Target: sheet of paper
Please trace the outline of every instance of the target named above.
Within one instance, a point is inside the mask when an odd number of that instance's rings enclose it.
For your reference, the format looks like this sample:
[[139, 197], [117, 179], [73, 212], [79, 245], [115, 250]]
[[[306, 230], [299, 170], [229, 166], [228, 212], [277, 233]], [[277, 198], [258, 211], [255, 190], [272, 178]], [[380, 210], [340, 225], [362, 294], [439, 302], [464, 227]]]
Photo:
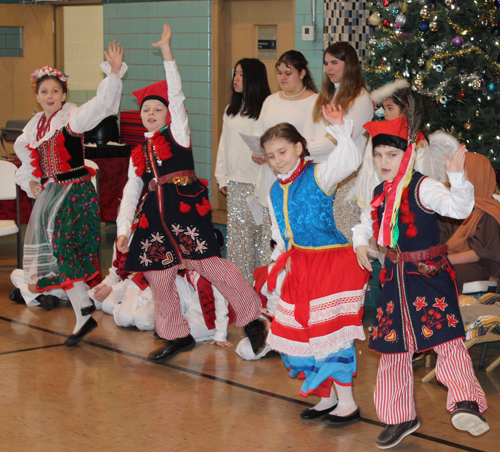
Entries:
[[240, 133], [240, 135], [244, 141], [253, 153], [260, 157], [264, 157], [265, 159], [265, 154], [263, 149], [260, 145], [260, 136], [251, 135], [247, 135], [242, 133]]
[[259, 202], [257, 196], [253, 195], [247, 197], [246, 200], [249, 207], [255, 223], [258, 226], [262, 224], [263, 222], [263, 208]]

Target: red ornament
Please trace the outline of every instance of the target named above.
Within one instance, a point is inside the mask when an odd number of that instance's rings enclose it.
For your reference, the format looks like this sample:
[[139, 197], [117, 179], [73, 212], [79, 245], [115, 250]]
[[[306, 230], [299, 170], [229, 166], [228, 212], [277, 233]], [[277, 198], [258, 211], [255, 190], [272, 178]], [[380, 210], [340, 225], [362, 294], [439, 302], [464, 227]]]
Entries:
[[386, 28], [390, 28], [391, 26], [390, 22], [388, 20], [384, 20], [383, 25]]
[[464, 90], [460, 90], [458, 94], [458, 98], [461, 100], [465, 100], [467, 96], [467, 94]]
[[383, 0], [383, 6], [386, 7], [389, 5], [389, 0]]

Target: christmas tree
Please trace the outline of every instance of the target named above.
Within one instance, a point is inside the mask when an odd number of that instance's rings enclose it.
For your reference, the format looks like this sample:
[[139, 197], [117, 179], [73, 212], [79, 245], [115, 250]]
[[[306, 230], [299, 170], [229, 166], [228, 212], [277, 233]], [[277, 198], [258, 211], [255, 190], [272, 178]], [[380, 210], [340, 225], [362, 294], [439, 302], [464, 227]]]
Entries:
[[364, 62], [365, 79], [371, 90], [375, 89], [398, 78], [406, 78], [413, 90], [430, 98], [431, 104], [428, 124], [430, 133], [441, 128], [466, 143], [469, 150], [487, 155], [495, 168], [500, 168], [500, 0], [409, 0], [403, 1], [373, 0], [366, 4], [371, 13], [368, 21], [373, 30], [368, 46], [369, 53]]

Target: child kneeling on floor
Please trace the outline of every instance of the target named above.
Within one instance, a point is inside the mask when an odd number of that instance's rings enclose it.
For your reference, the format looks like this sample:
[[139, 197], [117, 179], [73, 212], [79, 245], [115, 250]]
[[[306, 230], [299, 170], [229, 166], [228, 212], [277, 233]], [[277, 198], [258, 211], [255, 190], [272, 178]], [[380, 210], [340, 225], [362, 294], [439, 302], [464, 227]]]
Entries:
[[382, 290], [378, 301], [376, 317], [368, 348], [381, 354], [374, 397], [377, 416], [386, 426], [376, 439], [377, 447], [383, 449], [393, 447], [420, 426], [414, 404], [412, 358], [414, 353], [434, 349], [438, 355], [436, 370], [437, 379], [448, 387], [447, 409], [452, 412], [451, 419], [455, 427], [477, 436], [488, 431], [489, 427], [481, 413], [487, 408], [485, 396], [475, 376], [471, 359], [463, 341], [465, 334], [459, 310], [455, 276], [446, 255], [448, 247], [440, 244], [440, 234], [435, 213], [457, 219], [467, 218], [474, 207], [474, 189], [464, 176], [465, 145], [461, 146], [452, 158], [446, 157], [446, 169], [451, 185], [450, 191], [444, 185], [413, 170], [416, 154], [416, 142], [423, 138], [421, 132], [423, 115], [416, 100], [409, 96], [407, 119], [401, 117], [388, 121], [368, 123], [364, 126], [372, 138], [375, 164], [383, 182], [375, 188], [370, 213], [363, 212], [360, 225], [355, 226], [353, 244], [361, 269], [372, 270], [368, 254], [380, 252], [368, 246], [373, 235], [380, 247], [386, 247], [385, 267], [381, 273]]

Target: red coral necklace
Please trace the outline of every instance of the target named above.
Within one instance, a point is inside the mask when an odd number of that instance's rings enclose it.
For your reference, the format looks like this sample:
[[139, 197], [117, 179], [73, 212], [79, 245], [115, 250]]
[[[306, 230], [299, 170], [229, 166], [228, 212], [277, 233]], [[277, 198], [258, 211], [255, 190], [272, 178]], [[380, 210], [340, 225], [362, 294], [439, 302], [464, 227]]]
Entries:
[[49, 119], [47, 121], [45, 113], [43, 114], [38, 122], [37, 127], [37, 131], [36, 140], [38, 141], [42, 139], [50, 128], [51, 121], [54, 116], [62, 109], [62, 107], [59, 109], [51, 115]]
[[312, 162], [312, 160], [308, 160], [306, 161], [305, 159], [301, 158], [297, 167], [289, 177], [285, 179], [279, 179], [280, 183], [280, 184], [285, 185], [289, 183], [294, 181], [303, 171], [308, 164]]

